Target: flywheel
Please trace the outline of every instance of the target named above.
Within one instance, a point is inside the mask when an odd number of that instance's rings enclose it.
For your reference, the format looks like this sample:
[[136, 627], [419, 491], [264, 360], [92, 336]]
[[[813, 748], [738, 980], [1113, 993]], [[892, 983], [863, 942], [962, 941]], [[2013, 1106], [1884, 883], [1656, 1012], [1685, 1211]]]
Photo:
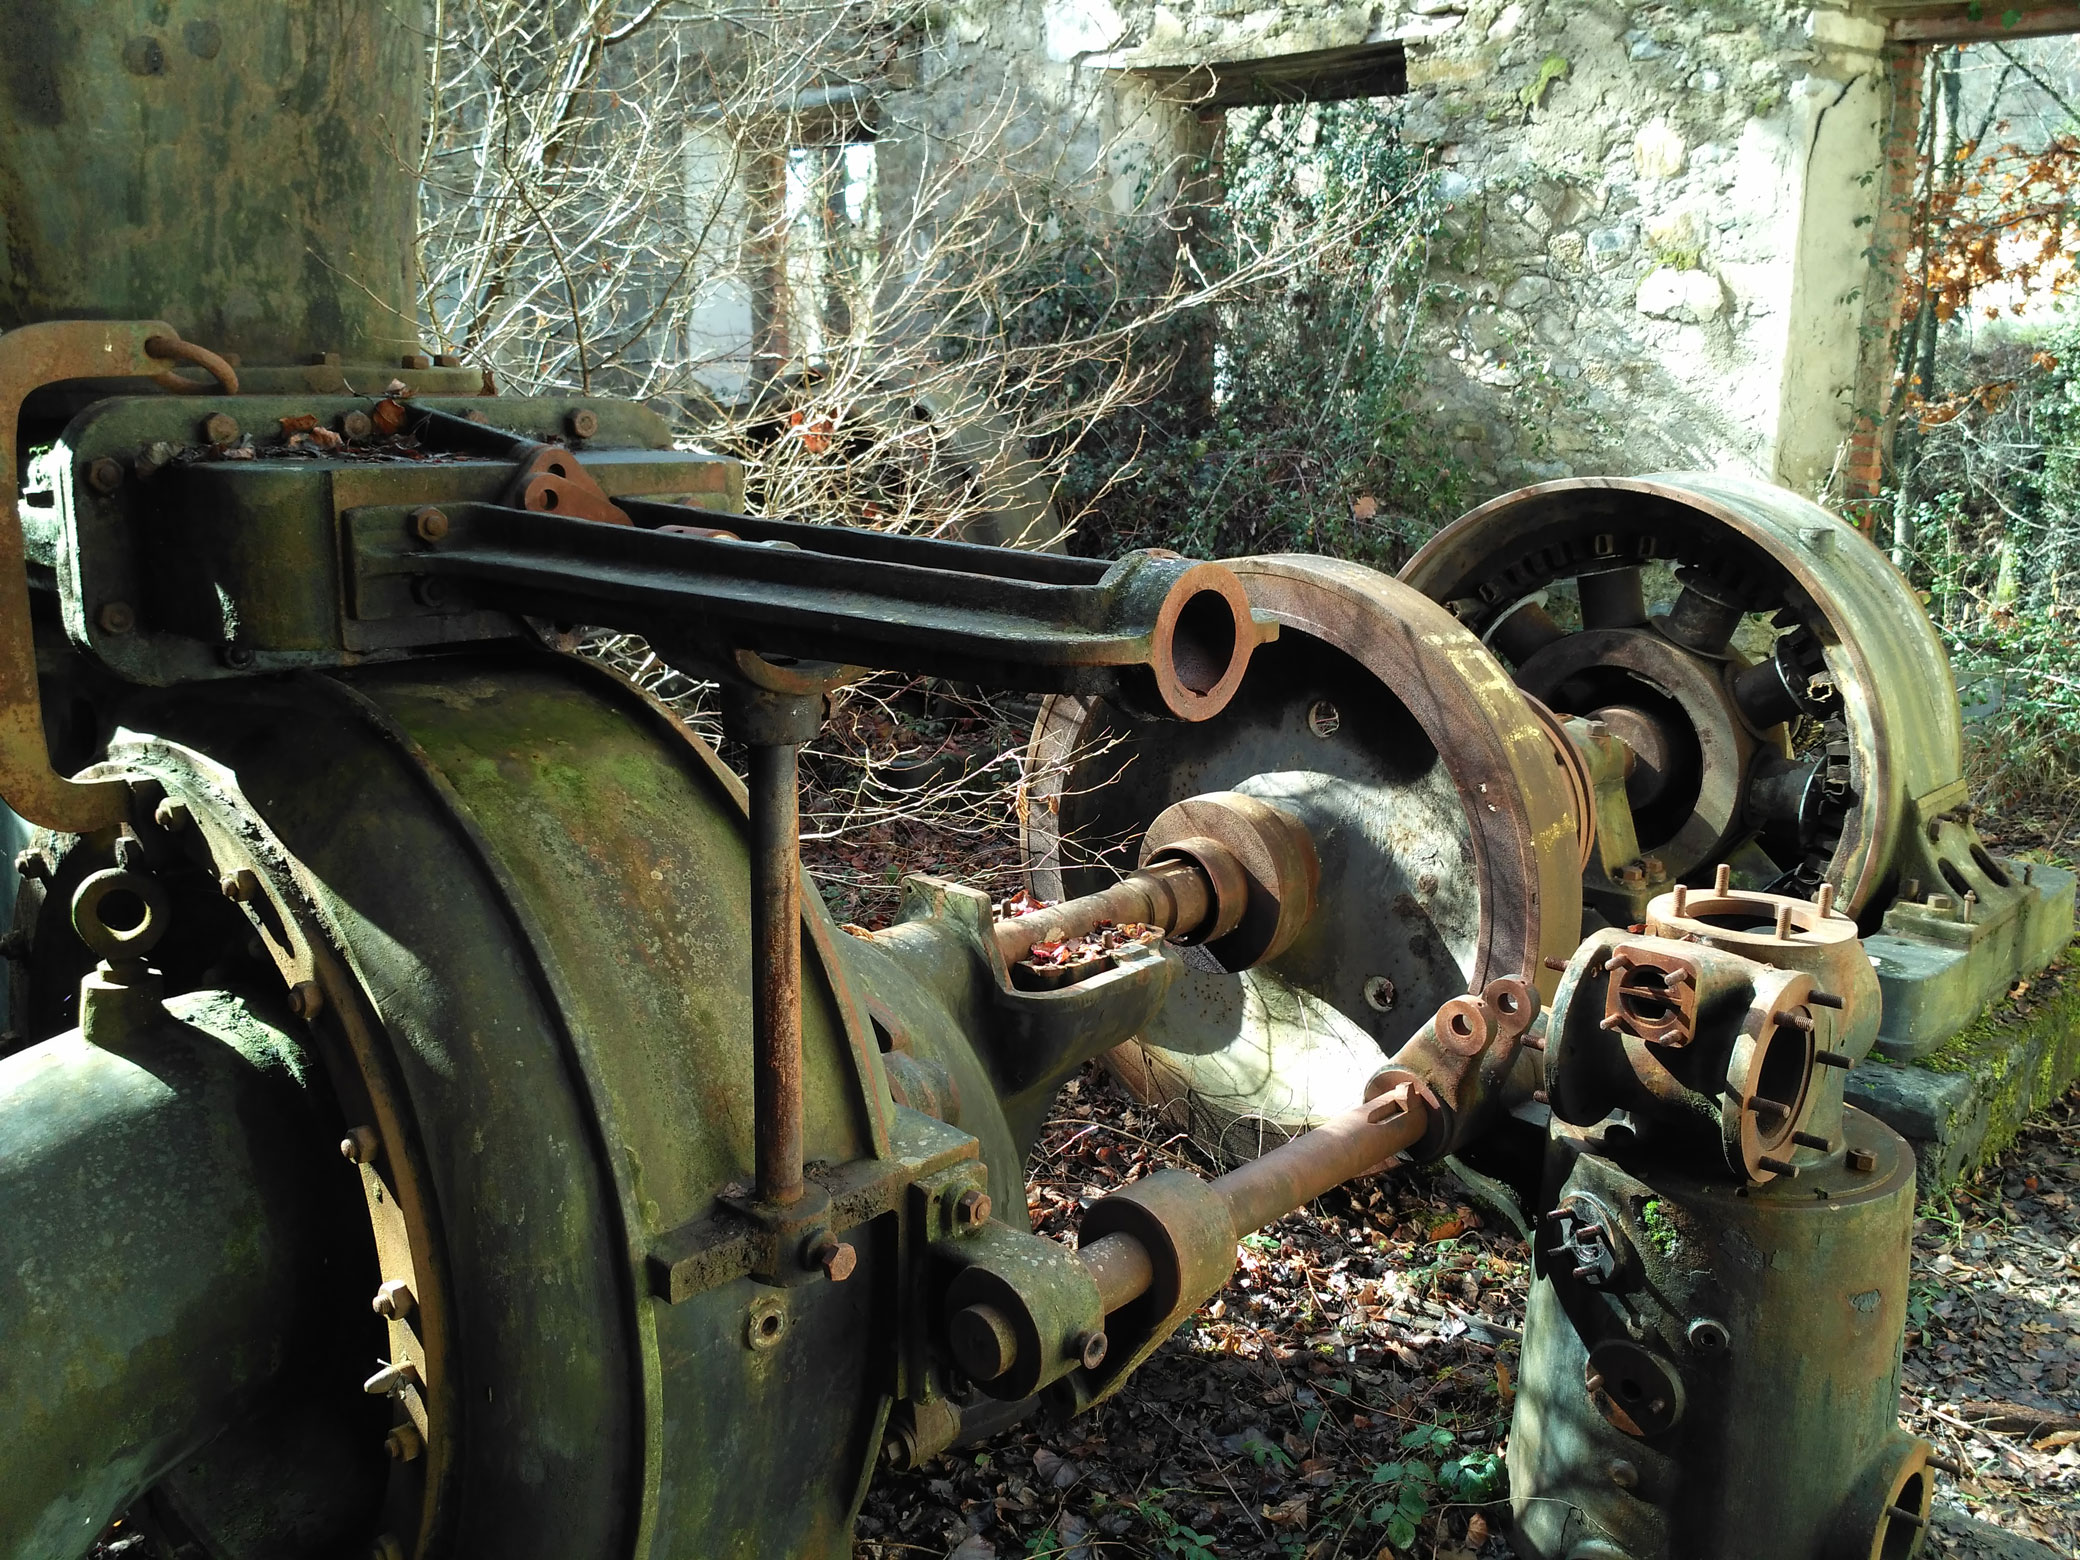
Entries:
[[1576, 479], [1527, 488], [1477, 508], [1441, 532], [1403, 569], [1402, 580], [1446, 606], [1510, 665], [1516, 682], [1559, 714], [1597, 722], [1629, 750], [1625, 788], [1641, 853], [1668, 879], [1702, 884], [1725, 861], [1743, 885], [1806, 897], [1828, 882], [1842, 907], [1869, 923], [1892, 899], [1901, 843], [1916, 819], [1963, 801], [1961, 728], [1952, 677], [1932, 626], [1897, 568], [1853, 526], [1809, 501], [1767, 484], [1726, 476], [1664, 474], [1624, 480]]
[[1571, 952], [1580, 940], [1580, 808], [1551, 736], [1498, 661], [1444, 609], [1408, 586], [1359, 564], [1282, 555], [1232, 562], [1254, 608], [1278, 621], [1280, 637], [1257, 651], [1241, 689], [1220, 716], [1190, 725], [1146, 722], [1101, 700], [1057, 696], [1044, 704], [1032, 738], [1024, 838], [1034, 891], [1051, 900], [1100, 887], [1144, 857], [1150, 823], [1170, 805], [1203, 792], [1236, 791], [1277, 804], [1307, 825], [1321, 857], [1317, 909], [1298, 939], [1268, 962], [1231, 973], [1210, 948], [1188, 949], [1189, 974], [1146, 1034], [1109, 1054], [1113, 1069], [1139, 1097], [1161, 1106], [1201, 1142], [1242, 1158], [1356, 1101], [1383, 1060], [1449, 1000], [1507, 975], [1552, 985], [1542, 959]]

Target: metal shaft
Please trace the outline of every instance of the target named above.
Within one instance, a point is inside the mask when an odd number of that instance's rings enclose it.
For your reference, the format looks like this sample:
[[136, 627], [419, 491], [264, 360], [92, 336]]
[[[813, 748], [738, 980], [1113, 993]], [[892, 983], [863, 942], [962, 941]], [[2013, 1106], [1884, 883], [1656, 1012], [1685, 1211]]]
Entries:
[[1106, 924], [1145, 924], [1160, 928], [1167, 936], [1191, 932], [1206, 921], [1214, 906], [1214, 888], [1197, 862], [1181, 859], [1161, 861], [1134, 873], [1103, 890], [996, 923], [995, 938], [1007, 964], [1024, 959], [1035, 946], [1085, 936]]
[[[1428, 1110], [1403, 1086], [1336, 1117], [1207, 1184], [1227, 1206], [1233, 1241], [1301, 1207], [1345, 1182], [1375, 1170], [1422, 1139], [1428, 1123]], [[1116, 1233], [1102, 1237], [1078, 1253], [1097, 1285], [1108, 1315], [1139, 1297], [1154, 1281], [1152, 1255], [1131, 1235]]]
[[754, 1046], [754, 1096], [756, 1127], [756, 1196], [765, 1203], [786, 1204], [799, 1200], [803, 1187], [803, 1076], [800, 993], [802, 912], [798, 852], [798, 747], [792, 743], [751, 746], [749, 768]]

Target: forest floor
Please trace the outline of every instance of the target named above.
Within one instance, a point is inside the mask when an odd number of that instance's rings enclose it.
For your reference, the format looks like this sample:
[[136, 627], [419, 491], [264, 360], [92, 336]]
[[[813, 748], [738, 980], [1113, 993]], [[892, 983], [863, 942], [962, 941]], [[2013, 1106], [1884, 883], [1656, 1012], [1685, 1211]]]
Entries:
[[[877, 1477], [860, 1521], [856, 1560], [1268, 1557], [1284, 1560], [1501, 1560], [1509, 1555], [1503, 1466], [1529, 1273], [1528, 1250], [1512, 1228], [1483, 1221], [1450, 1176], [1417, 1170], [1353, 1184], [1243, 1242], [1237, 1274], [1111, 1401], [1061, 1426], [1026, 1425], [938, 1458], [919, 1472]], [[1922, 1209], [1915, 1236], [1902, 1417], [1959, 1475], [1938, 1475], [1931, 1553], [1976, 1559], [2080, 1552], [2080, 1090], [2046, 1111], [1996, 1163]], [[1030, 1206], [1038, 1229], [1062, 1235], [1088, 1200], [1165, 1163], [1193, 1167], [1187, 1149], [1095, 1066], [1068, 1086], [1030, 1167]]]

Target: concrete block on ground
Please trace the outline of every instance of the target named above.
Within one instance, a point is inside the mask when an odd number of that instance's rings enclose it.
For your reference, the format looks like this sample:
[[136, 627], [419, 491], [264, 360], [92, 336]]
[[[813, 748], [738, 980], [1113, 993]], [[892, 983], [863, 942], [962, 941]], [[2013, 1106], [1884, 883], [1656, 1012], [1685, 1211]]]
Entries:
[[1907, 1139], [1916, 1152], [1923, 1194], [1931, 1193], [1990, 1160], [2007, 1146], [2030, 1115], [2063, 1094], [2080, 1076], [2080, 943], [2075, 943], [2056, 963], [2028, 978], [2027, 989], [2003, 999], [1962, 1032], [1913, 1063], [1888, 1062], [1872, 1055], [1847, 1074], [1847, 1101], [1877, 1116]]

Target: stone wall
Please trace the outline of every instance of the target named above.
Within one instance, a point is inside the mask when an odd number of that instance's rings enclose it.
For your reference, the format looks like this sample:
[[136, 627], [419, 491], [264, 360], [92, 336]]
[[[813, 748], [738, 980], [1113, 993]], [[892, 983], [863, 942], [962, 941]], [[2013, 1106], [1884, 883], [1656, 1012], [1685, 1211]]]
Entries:
[[1659, 5], [1533, 0], [1406, 0], [1384, 6], [1111, 0], [974, 0], [952, 13], [913, 90], [890, 100], [894, 132], [881, 150], [884, 204], [933, 145], [986, 114], [1003, 117], [1015, 156], [1052, 159], [1068, 189], [1119, 212], [1143, 209], [1210, 134], [1191, 110], [1152, 88], [1145, 72], [1399, 42], [1407, 49], [1406, 134], [1434, 152], [1451, 203], [1420, 309], [1429, 414], [1487, 493], [1552, 476], [1705, 467], [1747, 471], [1811, 493], [1828, 484], [1872, 389], [1872, 345], [1889, 331], [1889, 281], [1870, 264], [1888, 123], [1896, 107], [1880, 28], [1838, 7], [1738, 0]]

